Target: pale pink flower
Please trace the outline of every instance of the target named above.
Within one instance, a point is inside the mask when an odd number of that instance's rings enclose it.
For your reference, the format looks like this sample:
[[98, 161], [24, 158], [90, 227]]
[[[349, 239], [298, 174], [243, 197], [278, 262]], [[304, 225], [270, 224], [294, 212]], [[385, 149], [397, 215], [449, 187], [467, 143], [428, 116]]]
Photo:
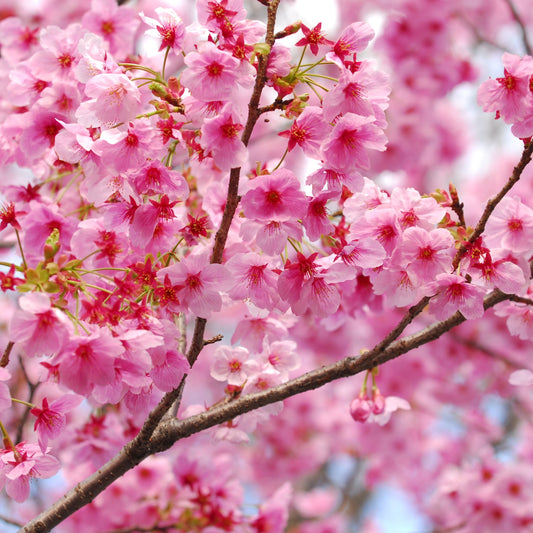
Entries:
[[159, 270], [158, 277], [162, 281], [167, 274], [173, 284], [183, 286], [178, 295], [183, 309], [188, 309], [199, 317], [208, 318], [212, 312], [220, 311], [222, 304], [221, 292], [231, 288], [233, 281], [226, 267], [219, 264], [209, 264], [206, 254], [198, 255], [191, 254], [172, 266]]
[[263, 220], [285, 221], [300, 218], [304, 215], [307, 205], [306, 197], [300, 189], [300, 185], [295, 175], [289, 169], [278, 169], [271, 174], [259, 176], [250, 182], [250, 189], [241, 200], [244, 213], [247, 218]]
[[322, 146], [322, 157], [326, 164], [335, 169], [344, 172], [349, 172], [356, 169], [365, 169], [369, 168], [368, 150], [384, 151], [386, 146], [386, 138], [384, 133], [375, 123], [375, 117], [371, 116], [364, 117], [353, 113], [347, 113], [338, 120], [332, 132]]
[[528, 259], [533, 253], [533, 210], [527, 206], [517, 197], [505, 197], [498, 205], [489, 219], [487, 223], [484, 238], [489, 247], [504, 248], [516, 255], [523, 255]]
[[[402, 233], [399, 223], [397, 213], [389, 206], [382, 205], [368, 211], [363, 211], [363, 217], [351, 224], [348, 238], [353, 239], [372, 238], [381, 244], [388, 254], [392, 254], [396, 247]], [[363, 210], [358, 207], [352, 211], [359, 213]], [[368, 202], [375, 201], [369, 198]]]
[[268, 257], [259, 255], [252, 253], [236, 254], [227, 261], [225, 265], [231, 274], [234, 281], [234, 287], [228, 292], [229, 296], [235, 300], [241, 300], [249, 298], [252, 303], [261, 308], [272, 310], [279, 301], [279, 296], [277, 292], [277, 278], [269, 264]]
[[21, 442], [12, 449], [8, 449], [0, 450], [0, 489], [5, 486], [7, 494], [17, 502], [21, 503], [27, 499], [29, 495], [30, 485], [30, 478], [48, 478], [54, 475], [60, 469], [60, 463], [55, 457], [43, 453], [37, 445], [24, 442]]
[[254, 360], [250, 359], [250, 355], [247, 349], [243, 347], [238, 347], [220, 346], [216, 349], [211, 367], [211, 376], [218, 381], [227, 381], [229, 385], [241, 386], [246, 382], [249, 377], [258, 373], [260, 369], [258, 362]]
[[402, 398], [393, 396], [387, 396], [385, 399], [385, 405], [383, 410], [381, 413], [377, 414], [372, 413], [367, 421], [374, 422], [381, 426], [385, 425], [390, 419], [393, 412], [397, 411], [399, 409], [408, 410], [412, 409], [408, 401]]
[[439, 205], [435, 199], [431, 197], [422, 197], [418, 191], [412, 188], [394, 188], [391, 193], [390, 200], [390, 206], [398, 213], [398, 222], [403, 230], [413, 226], [420, 227], [428, 231], [434, 229], [438, 223], [442, 220], [446, 213], [445, 209]]
[[275, 341], [270, 343], [265, 340], [263, 343], [263, 350], [260, 356], [263, 361], [271, 365], [275, 370], [279, 372], [283, 381], [286, 381], [289, 377], [290, 372], [300, 367], [300, 359], [296, 350], [298, 345], [293, 341]]
[[103, 73], [92, 77], [85, 86], [85, 93], [91, 99], [81, 104], [76, 114], [79, 123], [86, 127], [98, 127], [103, 126], [109, 128], [121, 123], [133, 120], [141, 111], [141, 93], [135, 84], [124, 74]]
[[466, 319], [472, 319], [480, 318], [484, 314], [483, 299], [485, 292], [482, 288], [468, 282], [462, 277], [455, 274], [441, 273], [436, 276], [436, 281], [429, 284], [425, 290], [427, 295], [435, 294], [429, 304], [429, 312], [433, 314], [438, 320], [443, 320], [453, 315], [456, 311], [460, 311]]
[[22, 22], [19, 18], [13, 17], [8, 17], [0, 22], [0, 41], [2, 44], [2, 57], [11, 64], [15, 65], [28, 58], [37, 48], [39, 43], [37, 35], [39, 27], [32, 28]]
[[226, 108], [220, 114], [213, 118], [205, 120], [201, 130], [202, 134], [200, 143], [207, 154], [211, 155], [216, 166], [222, 170], [226, 171], [232, 168], [240, 167], [245, 164], [247, 157], [247, 151], [245, 146], [241, 140], [240, 135], [244, 127], [233, 114], [230, 109]]
[[94, 151], [100, 155], [104, 165], [122, 173], [130, 169], [136, 170], [144, 164], [147, 159], [155, 159], [161, 156], [165, 150], [161, 142], [156, 138], [153, 126], [148, 119], [137, 119], [118, 127], [103, 131], [94, 146]]
[[29, 412], [36, 417], [34, 428], [38, 435], [38, 440], [41, 451], [45, 454], [49, 439], [57, 437], [63, 430], [66, 424], [66, 419], [65, 414], [75, 408], [82, 402], [83, 398], [77, 395], [67, 394], [54, 401], [49, 405], [47, 397], [43, 398], [41, 408], [35, 407]]
[[374, 268], [381, 266], [387, 255], [382, 245], [376, 240], [368, 238], [366, 238], [359, 240], [354, 240], [348, 243], [337, 256], [346, 264], [356, 266], [363, 269]]
[[95, 34], [102, 36], [109, 45], [109, 51], [116, 57], [125, 57], [134, 51], [134, 39], [140, 22], [134, 10], [128, 6], [118, 5], [115, 0], [92, 0], [90, 11], [86, 12], [82, 19], [82, 25]]
[[344, 65], [344, 61], [347, 57], [352, 55], [365, 49], [373, 38], [375, 34], [373, 30], [367, 22], [354, 22], [344, 29], [333, 47], [333, 51], [326, 54], [326, 59], [338, 65], [341, 69]]
[[420, 285], [415, 275], [404, 270], [388, 269], [383, 269], [371, 274], [371, 281], [374, 293], [378, 295], [385, 295], [389, 304], [398, 307], [402, 307], [413, 304], [420, 296]]
[[158, 20], [146, 16], [141, 11], [140, 16], [145, 23], [152, 28], [146, 31], [146, 35], [160, 42], [159, 52], [169, 47], [175, 53], [180, 52], [183, 48], [185, 36], [185, 25], [181, 19], [171, 7], [157, 7], [155, 10]]
[[519, 339], [529, 341], [533, 340], [533, 312], [530, 306], [522, 304], [510, 303], [503, 303], [495, 308], [495, 315], [507, 318], [506, 319], [506, 324], [510, 334], [518, 337]]
[[313, 195], [317, 195], [327, 185], [328, 190], [336, 192], [338, 197], [341, 195], [343, 186], [347, 188], [350, 192], [357, 192], [361, 190], [364, 184], [364, 178], [358, 171], [354, 170], [346, 173], [327, 167], [321, 167], [307, 177], [305, 184], [312, 185], [312, 191]]
[[337, 194], [333, 191], [320, 192], [316, 197], [309, 199], [306, 215], [303, 217], [302, 222], [306, 230], [308, 238], [312, 241], [319, 239], [323, 235], [330, 235], [335, 229], [328, 216], [328, 212], [326, 205], [329, 200]]
[[386, 126], [384, 111], [388, 105], [388, 95], [390, 91], [388, 84], [388, 78], [384, 73], [374, 70], [369, 62], [363, 62], [356, 72], [344, 69], [339, 79], [338, 84], [325, 94], [323, 101], [324, 119], [331, 123], [339, 114], [353, 113], [357, 115], [366, 117], [371, 116], [379, 120], [379, 126]]
[[268, 60], [267, 72], [266, 73], [269, 80], [268, 84], [272, 84], [271, 79], [275, 77], [283, 77], [288, 75], [291, 69], [292, 55], [290, 49], [282, 45], [280, 45], [278, 40], [274, 45], [271, 50]]
[[65, 115], [50, 111], [37, 105], [32, 107], [24, 118], [27, 123], [19, 139], [19, 146], [24, 157], [18, 164], [26, 166], [36, 163], [39, 160], [44, 158], [48, 152], [54, 145], [56, 136], [62, 128], [60, 121], [66, 119]]
[[21, 297], [19, 301], [20, 310], [16, 311], [11, 321], [10, 330], [10, 340], [21, 344], [28, 356], [44, 355], [52, 355], [58, 352], [66, 341], [72, 328], [68, 320], [62, 312], [52, 307], [49, 296], [42, 293], [31, 293]]
[[287, 327], [278, 320], [271, 317], [246, 317], [237, 323], [231, 341], [234, 344], [238, 342], [253, 352], [260, 352], [263, 345], [263, 340], [266, 336], [278, 339], [287, 336]]
[[184, 199], [188, 197], [189, 193], [188, 185], [185, 179], [181, 173], [170, 169], [164, 165], [157, 159], [153, 159], [145, 162], [143, 166], [137, 170], [130, 173], [129, 178], [135, 185], [136, 192], [140, 195], [152, 195], [165, 193], [172, 194]]
[[522, 58], [505, 52], [503, 56], [504, 76], [496, 79], [490, 79], [481, 84], [478, 91], [478, 102], [485, 112], [497, 112], [506, 123], [513, 123], [522, 118], [531, 111], [533, 100], [529, 87], [530, 77], [533, 73], [533, 59], [529, 56]]
[[250, 87], [253, 79], [251, 75], [244, 77], [239, 61], [230, 54], [217, 48], [213, 42], [205, 42], [198, 45], [198, 51], [189, 53], [185, 58], [185, 62], [188, 67], [181, 76], [181, 83], [190, 90], [193, 96], [200, 100], [207, 101], [229, 101], [238, 86]]
[[138, 249], [142, 249], [148, 245], [149, 241], [154, 240], [155, 236], [163, 231], [163, 225], [177, 217], [174, 208], [178, 201], [171, 202], [166, 193], [159, 201], [151, 200], [146, 204], [141, 205], [135, 208], [131, 221], [130, 232], [130, 240], [133, 246]]
[[28, 61], [35, 76], [39, 79], [47, 81], [53, 81], [62, 78], [67, 78], [73, 76], [74, 68], [79, 60], [79, 53], [77, 50], [77, 46], [80, 39], [85, 33], [80, 24], [71, 24], [66, 29], [62, 29], [57, 26], [49, 26], [43, 29], [40, 33], [40, 43], [42, 49], [34, 54]]
[[179, 384], [184, 374], [190, 370], [190, 367], [185, 356], [176, 350], [169, 350], [157, 348], [151, 352], [157, 350], [161, 351], [165, 354], [163, 360], [154, 365], [150, 372], [154, 385], [160, 390], [164, 392], [168, 392], [176, 388]]
[[292, 220], [282, 221], [264, 221], [248, 220], [243, 222], [240, 229], [240, 234], [247, 240], [251, 239], [255, 236], [256, 243], [262, 251], [269, 255], [276, 255], [281, 253], [286, 247], [288, 236], [298, 241], [302, 240], [303, 234], [302, 224]]
[[118, 338], [113, 337], [108, 329], [99, 329], [87, 337], [73, 337], [65, 346], [58, 357], [60, 381], [76, 393], [87, 397], [95, 385], [107, 385], [115, 380], [115, 359], [121, 356], [124, 351], [124, 347]]
[[395, 254], [392, 258], [393, 263], [407, 265], [407, 271], [413, 274], [422, 282], [432, 281], [437, 274], [450, 272], [451, 268], [452, 260], [455, 253], [455, 242], [453, 237], [448, 230], [439, 228], [429, 231], [416, 227], [409, 227], [403, 234], [402, 242], [398, 250], [401, 260]]

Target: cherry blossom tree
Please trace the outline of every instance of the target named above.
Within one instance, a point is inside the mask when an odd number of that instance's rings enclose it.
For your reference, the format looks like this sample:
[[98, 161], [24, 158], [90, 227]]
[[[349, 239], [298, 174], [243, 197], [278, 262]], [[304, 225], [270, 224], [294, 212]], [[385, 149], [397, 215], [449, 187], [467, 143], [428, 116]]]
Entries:
[[31, 533], [233, 532], [256, 533], [380, 532], [391, 502], [379, 494], [388, 486], [402, 495], [425, 532], [532, 531], [533, 365], [529, 357], [533, 332], [533, 172], [529, 164], [533, 153], [533, 16], [526, 0], [377, 0], [337, 0], [312, 11], [290, 0], [94, 0], [90, 3], [44, 0], [34, 5], [0, 1], [0, 148], [0, 321], [1, 529]]

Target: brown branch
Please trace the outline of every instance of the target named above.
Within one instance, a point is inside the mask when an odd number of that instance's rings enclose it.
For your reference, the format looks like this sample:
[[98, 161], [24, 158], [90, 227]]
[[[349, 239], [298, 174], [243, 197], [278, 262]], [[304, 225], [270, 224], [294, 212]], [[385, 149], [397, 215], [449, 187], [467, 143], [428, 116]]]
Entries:
[[[239, 202], [238, 192], [241, 167], [230, 169], [230, 174], [226, 202], [220, 226], [216, 234], [210, 263], [221, 263], [223, 259], [223, 253], [233, 218]], [[240, 140], [247, 146], [256, 123], [260, 115], [259, 110], [260, 97], [267, 81], [266, 72], [269, 54], [259, 56], [255, 84], [248, 107], [248, 117]], [[195, 322], [195, 328], [188, 356], [189, 363], [193, 366], [204, 345], [203, 337], [205, 330], [206, 320], [198, 317]], [[274, 31], [276, 15], [280, 0], [271, 0], [268, 4], [267, 29], [265, 42], [272, 48], [274, 44]]]
[[[154, 446], [157, 451], [163, 451], [179, 440], [222, 423], [232, 420], [238, 416], [259, 408], [320, 387], [338, 379], [352, 376], [385, 363], [438, 338], [466, 320], [460, 312], [456, 312], [452, 317], [429, 326], [419, 332], [396, 341], [384, 349], [378, 349], [382, 342], [374, 348], [356, 357], [347, 357], [333, 364], [316, 369], [288, 382], [267, 390], [243, 396], [228, 404], [218, 406], [208, 411], [184, 420], [174, 420], [157, 429], [153, 436]], [[495, 289], [484, 300], [484, 308], [488, 309], [501, 302], [507, 300], [509, 296]]]
[[9, 341], [0, 360], [0, 367], [4, 367], [4, 368], [9, 364], [9, 360], [12, 349], [14, 345], [14, 342], [10, 341]]
[[[529, 142], [525, 146], [518, 164], [514, 167], [513, 172], [507, 182], [497, 195], [492, 198], [488, 201], [483, 213], [474, 231], [466, 243], [473, 243], [481, 236], [485, 229], [486, 223], [496, 207], [511, 189], [519, 180], [526, 166], [531, 160], [533, 152], [533, 142]], [[453, 269], [456, 270], [466, 250], [466, 246], [464, 242], [458, 250], [453, 261]]]
[[515, 295], [510, 295], [509, 300], [517, 303], [521, 303], [529, 306], [533, 305], [533, 300], [529, 298], [522, 297]]
[[[148, 440], [142, 438], [141, 433], [123, 448], [118, 454], [95, 473], [72, 489], [61, 499], [22, 528], [19, 533], [46, 533], [80, 508], [89, 503], [114, 481], [152, 454], [164, 451], [180, 440], [235, 418], [243, 414], [307, 391], [319, 388], [326, 384], [341, 378], [352, 376], [384, 363], [436, 339], [466, 320], [461, 313], [457, 311], [452, 317], [429, 326], [417, 333], [396, 341], [383, 350], [378, 348], [381, 344], [357, 357], [347, 357], [333, 364], [314, 370], [283, 384], [268, 390], [250, 394], [237, 398], [231, 402], [214, 407], [206, 412], [183, 420], [171, 420], [159, 425]], [[493, 290], [484, 300], [485, 310], [510, 297], [498, 290]]]

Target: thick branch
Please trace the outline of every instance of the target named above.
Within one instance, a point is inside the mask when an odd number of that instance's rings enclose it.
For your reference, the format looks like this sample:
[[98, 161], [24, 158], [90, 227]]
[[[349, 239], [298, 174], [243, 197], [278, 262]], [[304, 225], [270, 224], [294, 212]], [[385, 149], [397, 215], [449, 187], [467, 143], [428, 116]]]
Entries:
[[[378, 349], [381, 344], [357, 357], [347, 357], [333, 364], [309, 372], [300, 377], [268, 390], [243, 396], [228, 404], [218, 406], [206, 412], [184, 420], [173, 420], [158, 429], [153, 435], [154, 447], [159, 451], [163, 451], [179, 440], [204, 430], [233, 419], [240, 415], [305, 392], [319, 388], [326, 384], [341, 378], [352, 376], [389, 361], [416, 348], [435, 340], [448, 331], [467, 320], [458, 312], [446, 320], [432, 324], [419, 332], [392, 343], [388, 348]], [[498, 303], [506, 300], [510, 297], [496, 289], [483, 300], [485, 309], [491, 308]]]
[[[110, 484], [151, 454], [163, 451], [169, 448], [176, 442], [189, 436], [233, 419], [240, 415], [319, 387], [341, 378], [352, 376], [384, 363], [434, 340], [466, 320], [461, 313], [458, 312], [448, 319], [431, 325], [417, 333], [396, 341], [384, 349], [378, 348], [381, 344], [357, 357], [347, 357], [331, 365], [319, 368], [274, 388], [240, 397], [229, 403], [214, 407], [206, 412], [183, 420], [171, 420], [159, 425], [148, 442], [139, 436], [125, 446], [119, 454], [91, 476], [71, 490], [59, 501], [25, 526], [19, 533], [46, 533], [77, 510], [89, 503]], [[503, 301], [510, 297], [496, 289], [484, 299], [485, 310]]]

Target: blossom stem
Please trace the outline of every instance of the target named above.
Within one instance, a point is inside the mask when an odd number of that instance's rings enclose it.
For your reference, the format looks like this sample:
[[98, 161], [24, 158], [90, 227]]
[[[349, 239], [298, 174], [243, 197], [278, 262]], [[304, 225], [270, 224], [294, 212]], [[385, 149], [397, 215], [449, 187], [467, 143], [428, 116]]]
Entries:
[[29, 402], [24, 401], [16, 398], [11, 398], [11, 401], [14, 402], [24, 405], [32, 409], [35, 408], [35, 405]]
[[18, 230], [15, 227], [15, 232], [17, 239], [18, 244], [21, 255], [22, 261], [24, 266], [24, 270], [27, 270], [28, 266], [26, 262], [20, 237]]
[[161, 76], [164, 80], [165, 78], [165, 70], [168, 57], [170, 49], [170, 46], [167, 46], [164, 57], [163, 62], [161, 74]]

